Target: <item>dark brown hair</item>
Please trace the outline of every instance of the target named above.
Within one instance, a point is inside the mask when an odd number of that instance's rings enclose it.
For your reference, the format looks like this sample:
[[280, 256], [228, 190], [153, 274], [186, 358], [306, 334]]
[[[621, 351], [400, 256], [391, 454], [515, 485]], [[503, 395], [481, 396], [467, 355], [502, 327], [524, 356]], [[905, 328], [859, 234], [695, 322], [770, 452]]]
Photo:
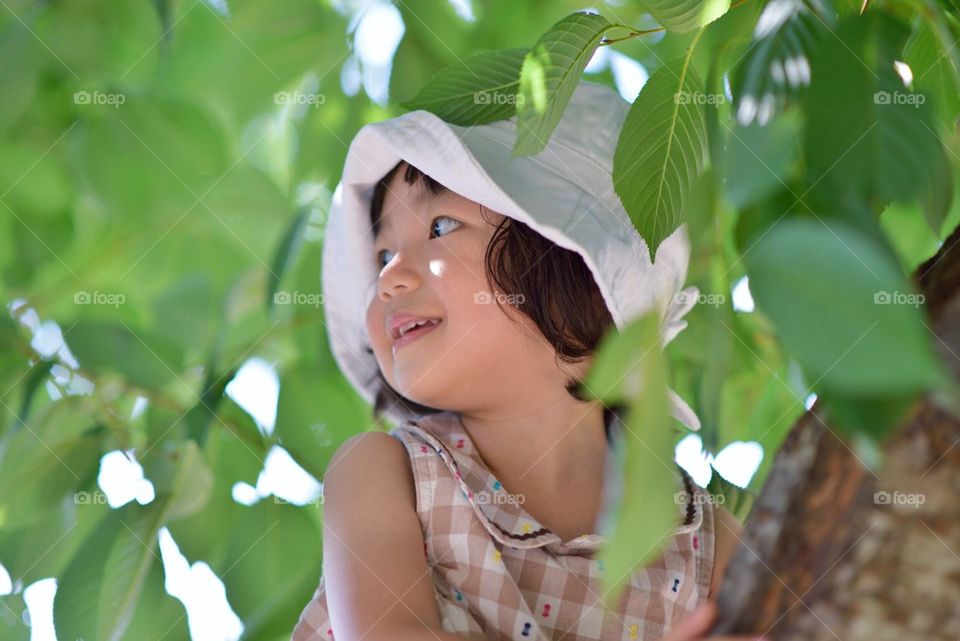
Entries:
[[[578, 253], [558, 246], [522, 222], [506, 216], [497, 224], [485, 253], [485, 269], [488, 282], [494, 291], [511, 296], [510, 300], [520, 301], [514, 306], [534, 321], [542, 334], [553, 346], [558, 358], [568, 363], [577, 362], [594, 353], [603, 335], [614, 323], [590, 270]], [[371, 225], [375, 235], [379, 232], [383, 207], [389, 183], [402, 165], [407, 164], [403, 177], [406, 183], [428, 189], [434, 196], [447, 192], [448, 188], [401, 159], [375, 186], [370, 209]], [[376, 394], [373, 411], [375, 420], [379, 419], [388, 408], [396, 403], [413, 414], [425, 415], [444, 411], [416, 403], [400, 394], [389, 385], [378, 367], [376, 376], [381, 385]], [[566, 385], [567, 390], [576, 400], [587, 401], [579, 382], [572, 378]], [[604, 407], [604, 424], [609, 427], [612, 414], [622, 415], [626, 407], [619, 404]], [[496, 301], [499, 306], [502, 299], [497, 295]], [[369, 344], [365, 350], [372, 354]]]

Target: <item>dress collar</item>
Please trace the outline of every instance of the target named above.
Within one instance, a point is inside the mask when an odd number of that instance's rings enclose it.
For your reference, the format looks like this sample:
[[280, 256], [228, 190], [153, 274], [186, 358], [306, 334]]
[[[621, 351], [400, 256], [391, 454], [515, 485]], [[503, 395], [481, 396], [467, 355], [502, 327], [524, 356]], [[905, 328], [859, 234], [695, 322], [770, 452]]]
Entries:
[[[406, 421], [397, 428], [409, 430], [426, 446], [433, 449], [459, 483], [461, 491], [488, 532], [501, 544], [520, 549], [545, 547], [557, 555], [580, 554], [590, 555], [603, 544], [605, 537], [598, 533], [584, 534], [564, 543], [558, 535], [541, 524], [525, 510], [521, 500], [509, 493], [485, 465], [458, 416], [450, 412], [442, 412]], [[700, 490], [686, 472], [677, 465], [675, 475], [679, 491], [686, 493], [686, 501], [678, 501], [680, 525], [674, 529], [674, 535], [692, 531], [700, 527], [702, 520], [701, 508], [694, 495]], [[612, 468], [607, 468], [607, 480], [611, 479]], [[615, 417], [614, 426], [620, 422]]]

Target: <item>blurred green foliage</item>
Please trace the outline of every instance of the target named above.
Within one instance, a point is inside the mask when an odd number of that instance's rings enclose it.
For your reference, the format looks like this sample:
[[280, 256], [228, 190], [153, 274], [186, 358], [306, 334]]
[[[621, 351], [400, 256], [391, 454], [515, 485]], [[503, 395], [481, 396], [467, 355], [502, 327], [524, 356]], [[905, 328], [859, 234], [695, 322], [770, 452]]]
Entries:
[[[549, 137], [577, 77], [598, 47], [612, 45], [654, 74], [636, 101], [623, 138], [648, 140], [649, 155], [638, 159], [636, 147], [618, 150], [617, 190], [650, 247], [684, 221], [694, 244], [689, 279], [706, 296], [686, 317], [690, 326], [667, 350], [667, 364], [647, 358], [660, 383], [666, 376], [702, 417], [704, 448], [714, 454], [733, 441], [757, 440], [767, 454], [748, 491], [760, 488], [777, 446], [813, 391], [826, 395], [849, 432], [881, 437], [898, 407], [938, 381], [919, 307], [876, 306], [862, 298], [878, 291], [910, 293], [906, 277], [960, 221], [957, 132], [960, 19], [950, 3], [885, 0], [859, 16], [860, 3], [786, 0], [715, 3], [622, 0], [597, 6], [605, 20], [576, 14], [578, 2], [474, 2], [475, 21], [463, 20], [447, 0], [396, 1], [406, 29], [394, 58], [387, 106], [343, 91], [341, 74], [355, 64], [354, 31], [363, 4], [300, 0], [117, 0], [3, 1], [0, 15], [0, 285], [8, 312], [0, 320], [0, 561], [18, 584], [14, 594], [0, 598], [0, 639], [28, 639], [21, 588], [43, 577], [58, 577], [54, 620], [62, 639], [188, 638], [185, 612], [164, 590], [156, 533], [167, 526], [189, 560], [210, 563], [251, 641], [285, 640], [317, 584], [321, 565], [321, 510], [266, 499], [248, 507], [231, 498], [235, 482], [255, 483], [269, 449], [279, 445], [318, 480], [337, 446], [357, 431], [382, 428], [337, 369], [329, 351], [318, 287], [323, 225], [348, 143], [361, 126], [421, 106], [469, 123], [508, 117], [454, 101], [430, 79], [443, 78], [447, 87], [485, 80], [550, 106], [521, 113], [526, 131]], [[268, 434], [223, 391], [242, 364], [253, 356], [265, 359], [279, 371], [280, 393], [275, 429]], [[95, 479], [100, 455], [118, 449], [132, 452], [156, 487], [155, 501], [109, 509]], [[625, 517], [611, 558], [631, 559], [623, 546], [658, 538], [658, 522]], [[734, 311], [731, 290], [744, 275], [752, 276], [758, 312]], [[45, 349], [29, 325], [51, 320], [57, 324], [70, 351]], [[598, 365], [609, 381], [640, 364], [626, 347]], [[630, 449], [632, 478], [658, 466], [639, 438]], [[630, 190], [638, 173], [677, 198], [667, 203]], [[881, 325], [838, 369], [842, 349], [874, 322]], [[678, 90], [731, 100], [669, 101]], [[710, 490], [741, 498], [743, 492], [715, 477]], [[606, 393], [641, 404], [645, 396], [614, 386]], [[906, 87], [893, 62], [908, 62], [914, 81]], [[613, 85], [609, 67], [587, 78]], [[483, 68], [498, 59], [498, 73], [462, 73]], [[518, 152], [536, 151], [529, 137]], [[621, 514], [638, 515], [633, 502]]]

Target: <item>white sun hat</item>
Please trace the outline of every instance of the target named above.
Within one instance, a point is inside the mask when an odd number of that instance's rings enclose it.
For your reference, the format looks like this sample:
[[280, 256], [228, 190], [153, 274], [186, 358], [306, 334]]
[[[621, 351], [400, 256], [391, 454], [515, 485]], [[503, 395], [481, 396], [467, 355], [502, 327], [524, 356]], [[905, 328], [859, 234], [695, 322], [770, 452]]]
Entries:
[[[454, 126], [428, 111], [418, 110], [362, 127], [350, 143], [341, 180], [334, 192], [324, 235], [321, 275], [327, 331], [335, 361], [353, 386], [372, 405], [378, 385], [376, 358], [364, 348], [369, 345], [365, 320], [366, 308], [376, 290], [377, 275], [373, 259], [373, 232], [370, 222], [370, 204], [375, 184], [402, 159], [454, 192], [499, 213], [522, 222], [561, 247], [577, 252], [589, 267], [618, 330], [656, 306], [661, 311], [663, 346], [688, 325], [682, 318], [696, 302], [699, 292], [695, 286], [681, 289], [686, 278], [690, 249], [685, 224], [677, 228], [657, 249], [655, 264], [651, 262], [645, 241], [633, 225], [614, 190], [612, 179], [613, 152], [630, 104], [608, 86], [580, 80], [561, 119], [543, 151], [538, 155], [510, 158], [516, 135], [516, 117], [473, 127]], [[670, 389], [671, 415], [693, 431], [700, 428], [699, 419], [686, 402]], [[399, 405], [386, 409], [386, 416], [397, 424], [412, 417]]]

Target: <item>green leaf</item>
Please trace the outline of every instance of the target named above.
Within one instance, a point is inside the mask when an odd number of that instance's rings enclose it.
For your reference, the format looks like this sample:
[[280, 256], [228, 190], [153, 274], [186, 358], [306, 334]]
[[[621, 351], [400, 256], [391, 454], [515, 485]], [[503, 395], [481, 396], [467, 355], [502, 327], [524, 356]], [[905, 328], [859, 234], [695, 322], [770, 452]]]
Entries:
[[149, 333], [122, 323], [99, 320], [81, 320], [70, 326], [68, 343], [82, 368], [95, 372], [118, 372], [127, 377], [133, 384], [149, 389], [158, 389], [180, 373], [183, 368], [181, 346], [156, 337]]
[[58, 581], [58, 587], [54, 600], [54, 623], [59, 639], [101, 639], [105, 641], [117, 641], [122, 638], [131, 621], [146, 578], [158, 555], [156, 541], [157, 533], [162, 524], [162, 503], [156, 502], [144, 507], [132, 502], [110, 513], [84, 544]]
[[112, 511], [106, 502], [106, 498], [92, 483], [81, 490], [87, 493], [81, 502], [74, 494], [66, 494], [54, 509], [44, 513], [41, 519], [25, 526], [13, 528], [0, 527], [0, 558], [15, 585], [18, 580], [25, 586], [47, 577], [60, 576], [76, 554], [79, 547], [104, 518]]
[[908, 91], [894, 67], [910, 31], [904, 24], [884, 12], [868, 12], [861, 16], [849, 17], [839, 24], [835, 38], [827, 39], [811, 60], [812, 81], [806, 96], [806, 137], [805, 146], [809, 184], [815, 185], [824, 200], [854, 199], [866, 203], [884, 203], [894, 200], [909, 200], [922, 190], [941, 142], [936, 137], [930, 102], [925, 95]]
[[303, 508], [276, 501], [272, 497], [261, 501], [246, 509], [242, 518], [230, 532], [228, 553], [225, 559], [226, 569], [221, 574], [232, 608], [243, 621], [245, 638], [268, 638], [268, 634], [289, 633], [290, 622], [294, 621], [307, 601], [321, 574], [322, 539], [318, 521], [309, 511], [315, 507]]
[[298, 210], [290, 224], [274, 256], [268, 278], [268, 284], [266, 302], [266, 307], [268, 311], [273, 307], [274, 299], [284, 274], [295, 260], [303, 241], [303, 231], [312, 211], [309, 206], [303, 206]]
[[620, 134], [613, 161], [613, 178], [615, 189], [628, 214], [645, 241], [652, 261], [661, 242], [671, 234], [682, 222], [692, 183], [702, 170], [706, 154], [706, 129], [702, 85], [687, 57], [669, 61], [653, 73], [630, 108]]
[[75, 557], [59, 579], [58, 588], [54, 601], [54, 623], [59, 637], [66, 639], [102, 639], [106, 641], [118, 641], [123, 638], [132, 621], [148, 575], [160, 559], [157, 549], [157, 534], [168, 519], [189, 514], [206, 500], [204, 464], [195, 443], [186, 440], [177, 449], [165, 448], [156, 454], [152, 452], [142, 461], [158, 491], [155, 500], [146, 506], [132, 502], [112, 511], [83, 544]]
[[[879, 222], [890, 244], [896, 252], [904, 273], [913, 273], [919, 265], [934, 255], [939, 248], [940, 236], [932, 231], [931, 222], [919, 214], [916, 206], [894, 203], [887, 208], [880, 217]], [[952, 186], [952, 180], [947, 180], [948, 184]]]
[[141, 641], [151, 639], [159, 641], [172, 641], [176, 639], [189, 639], [190, 635], [186, 611], [182, 603], [166, 591], [164, 568], [161, 558], [154, 558], [146, 578], [131, 621], [122, 638], [125, 641]]
[[291, 88], [306, 74], [313, 74], [323, 83], [334, 85], [339, 82], [339, 71], [347, 46], [347, 18], [331, 6], [311, 0], [290, 0], [275, 4], [266, 4], [258, 0], [233, 0], [226, 4], [229, 12], [223, 16], [215, 3], [203, 2], [195, 5], [179, 2], [174, 3], [172, 43], [160, 80], [164, 88], [198, 103], [202, 102], [227, 115], [234, 126], [239, 129], [257, 115], [276, 108], [275, 92]]
[[822, 400], [826, 408], [825, 419], [833, 429], [849, 437], [863, 434], [878, 442], [890, 434], [901, 424], [910, 408], [919, 396], [915, 393], [897, 394], [879, 394], [855, 396], [836, 394], [831, 389], [823, 389], [818, 392], [818, 400]]
[[103, 434], [101, 429], [79, 411], [76, 404], [63, 400], [49, 405], [28, 422], [14, 427], [0, 439], [0, 528], [15, 528], [34, 523], [45, 516], [76, 489], [87, 486], [96, 477]]
[[730, 7], [730, 0], [640, 0], [639, 4], [647, 10], [656, 20], [670, 31], [679, 32], [687, 32], [710, 23], [725, 14]]
[[4, 36], [0, 38], [0, 59], [7, 62], [0, 67], [0, 95], [4, 95], [4, 100], [0, 102], [0, 132], [6, 132], [28, 111], [35, 94], [41, 58], [40, 51], [43, 45], [29, 32], [29, 18], [22, 23], [15, 19], [11, 22], [0, 26]]
[[910, 67], [913, 77], [913, 87], [931, 97], [941, 123], [949, 128], [953, 126], [960, 111], [960, 70], [956, 69], [951, 58], [936, 33], [937, 27], [926, 20], [920, 20], [906, 43], [903, 53], [903, 60]]
[[322, 479], [331, 456], [338, 446], [351, 436], [368, 428], [372, 422], [368, 407], [347, 384], [339, 372], [319, 372], [307, 366], [300, 366], [283, 373], [281, 379], [274, 434], [299, 465], [318, 479]]
[[758, 122], [747, 126], [735, 125], [728, 129], [729, 133], [724, 166], [726, 170], [725, 181], [727, 198], [734, 207], [738, 209], [770, 195], [788, 183], [796, 171], [800, 154], [802, 125], [800, 112], [794, 109], [785, 112], [763, 125]]
[[[621, 333], [608, 336], [601, 343], [595, 372], [590, 371], [588, 389], [602, 397], [607, 396], [609, 390], [618, 388], [628, 393], [629, 405], [622, 441], [617, 441], [616, 450], [623, 485], [615, 490], [619, 495], [612, 508], [604, 516], [601, 531], [608, 541], [599, 554], [603, 568], [601, 590], [606, 608], [615, 608], [634, 568], [643, 567], [660, 554], [679, 516], [675, 495], [677, 488], [667, 387], [667, 364], [661, 349], [658, 314], [654, 311], [631, 323]], [[612, 381], [615, 372], [621, 373]]]
[[841, 394], [905, 394], [933, 387], [944, 380], [941, 366], [933, 354], [929, 332], [923, 325], [919, 299], [891, 256], [848, 224], [838, 221], [787, 218], [770, 229], [744, 257], [750, 279], [751, 292], [760, 309], [773, 321], [785, 346], [797, 357], [814, 383], [821, 383]]
[[104, 92], [109, 96], [117, 96], [118, 105], [96, 104], [93, 99], [75, 105], [75, 110], [82, 121], [75, 131], [74, 163], [100, 199], [118, 210], [142, 213], [165, 212], [174, 206], [178, 216], [195, 209], [196, 213], [207, 212], [204, 197], [221, 179], [230, 167], [227, 133], [220, 119], [201, 104], [153, 91], [138, 92], [115, 90]]
[[514, 157], [537, 154], [543, 150], [560, 119], [586, 67], [606, 31], [614, 26], [602, 15], [585, 12], [576, 12], [560, 20], [542, 35], [525, 58], [521, 69], [519, 92], [517, 96], [517, 138], [512, 152]]
[[145, 476], [153, 483], [158, 499], [165, 504], [165, 518], [172, 520], [193, 514], [203, 508], [209, 500], [213, 481], [212, 474], [202, 452], [194, 441], [189, 439], [175, 444], [167, 442], [151, 449], [141, 461]]
[[937, 238], [941, 238], [944, 223], [949, 213], [954, 194], [954, 168], [943, 146], [938, 145], [932, 164], [931, 170], [919, 195], [919, 203], [929, 228]]
[[0, 641], [31, 641], [31, 628], [27, 623], [29, 616], [24, 598], [23, 592], [0, 596]]
[[748, 125], [756, 121], [761, 125], [765, 124], [788, 103], [801, 97], [810, 82], [810, 56], [833, 25], [834, 19], [829, 0], [772, 0], [764, 8], [754, 30], [753, 42], [734, 71], [731, 86], [738, 124]]
[[528, 48], [514, 48], [503, 50], [479, 52], [445, 68], [433, 77], [412, 99], [399, 103], [402, 107], [412, 110], [428, 110], [449, 123], [462, 126], [479, 125], [511, 117], [516, 111], [517, 101], [515, 97], [519, 84], [520, 73]]

